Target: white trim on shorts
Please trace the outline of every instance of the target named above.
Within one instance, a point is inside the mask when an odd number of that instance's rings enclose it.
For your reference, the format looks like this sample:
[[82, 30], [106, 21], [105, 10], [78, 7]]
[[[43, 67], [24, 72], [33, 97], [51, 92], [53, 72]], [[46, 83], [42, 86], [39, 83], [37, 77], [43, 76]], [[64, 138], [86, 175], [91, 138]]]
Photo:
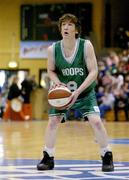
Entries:
[[65, 114], [66, 113], [58, 113], [54, 114], [49, 114], [49, 117], [58, 116], [63, 116], [64, 118]]
[[100, 112], [90, 111], [92, 112], [87, 112], [81, 115], [84, 117], [82, 118], [87, 117], [87, 115], [98, 114], [100, 117]]

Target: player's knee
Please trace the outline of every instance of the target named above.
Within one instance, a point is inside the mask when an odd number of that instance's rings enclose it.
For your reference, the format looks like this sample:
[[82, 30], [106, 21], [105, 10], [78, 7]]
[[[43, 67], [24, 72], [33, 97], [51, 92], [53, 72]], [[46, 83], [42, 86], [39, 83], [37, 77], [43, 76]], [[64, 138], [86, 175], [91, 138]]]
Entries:
[[92, 121], [91, 122], [92, 127], [94, 127], [96, 129], [100, 130], [102, 127], [102, 123], [99, 119], [95, 119]]
[[49, 122], [49, 127], [52, 131], [52, 129], [56, 129], [57, 128], [59, 123], [60, 123], [61, 119], [62, 118], [56, 117], [55, 117], [51, 118], [51, 120]]
[[101, 129], [102, 125], [101, 121], [97, 120], [96, 119], [94, 126], [95, 124], [95, 126], [98, 130]]

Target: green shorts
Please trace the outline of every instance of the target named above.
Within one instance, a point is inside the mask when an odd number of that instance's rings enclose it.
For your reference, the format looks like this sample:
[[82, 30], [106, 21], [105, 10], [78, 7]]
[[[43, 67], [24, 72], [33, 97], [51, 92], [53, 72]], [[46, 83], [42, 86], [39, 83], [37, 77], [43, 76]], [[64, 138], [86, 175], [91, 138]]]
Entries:
[[[100, 112], [97, 102], [95, 93], [94, 89], [89, 92], [85, 94], [85, 97], [78, 99], [77, 99], [75, 103], [70, 109], [78, 109], [82, 115], [83, 118], [88, 116], [88, 114], [93, 114], [95, 113], [100, 114]], [[65, 110], [58, 110], [54, 108], [50, 108], [49, 111], [49, 116], [63, 116], [66, 120], [66, 115], [67, 109]]]

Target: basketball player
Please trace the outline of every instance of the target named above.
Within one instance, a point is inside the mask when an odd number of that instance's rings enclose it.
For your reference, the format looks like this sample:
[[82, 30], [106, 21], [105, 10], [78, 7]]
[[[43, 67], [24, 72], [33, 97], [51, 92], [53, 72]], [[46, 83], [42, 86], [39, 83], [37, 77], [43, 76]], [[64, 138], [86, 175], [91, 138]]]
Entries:
[[55, 149], [56, 133], [60, 122], [65, 118], [65, 114], [68, 108], [77, 109], [82, 113], [83, 118], [87, 118], [90, 124], [93, 129], [96, 139], [100, 147], [100, 153], [102, 160], [102, 171], [106, 171], [109, 172], [114, 170], [113, 160], [113, 156], [110, 148], [108, 144], [108, 140], [107, 133], [102, 122], [100, 118], [100, 112], [97, 104], [96, 99], [94, 88], [96, 83], [95, 82], [98, 74], [98, 70], [97, 63], [93, 47], [90, 41], [79, 38], [81, 30], [80, 24], [76, 16], [69, 14], [64, 14], [59, 20], [59, 29], [62, 36], [62, 40], [55, 43], [48, 48], [48, 74], [50, 78], [54, 83], [58, 87], [61, 83], [66, 84], [68, 88], [72, 91], [72, 101], [70, 105], [65, 109], [59, 110], [51, 108], [49, 112], [49, 120], [48, 125], [46, 130], [45, 141], [45, 145], [43, 153], [43, 159], [38, 163], [37, 168], [39, 170], [50, 170], [54, 168], [54, 153]]

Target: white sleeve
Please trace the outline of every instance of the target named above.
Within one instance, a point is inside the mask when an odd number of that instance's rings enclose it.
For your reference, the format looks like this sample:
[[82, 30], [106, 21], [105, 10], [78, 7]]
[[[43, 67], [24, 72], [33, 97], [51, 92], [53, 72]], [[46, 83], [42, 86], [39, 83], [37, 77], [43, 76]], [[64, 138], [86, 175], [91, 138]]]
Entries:
[[52, 57], [53, 60], [54, 65], [55, 63], [55, 43], [53, 43], [52, 46], [52, 53], [53, 59]]
[[90, 40], [85, 40], [84, 45], [84, 58], [86, 62], [87, 52], [87, 46], [90, 42]]

